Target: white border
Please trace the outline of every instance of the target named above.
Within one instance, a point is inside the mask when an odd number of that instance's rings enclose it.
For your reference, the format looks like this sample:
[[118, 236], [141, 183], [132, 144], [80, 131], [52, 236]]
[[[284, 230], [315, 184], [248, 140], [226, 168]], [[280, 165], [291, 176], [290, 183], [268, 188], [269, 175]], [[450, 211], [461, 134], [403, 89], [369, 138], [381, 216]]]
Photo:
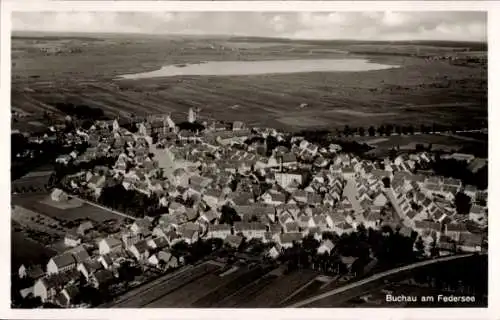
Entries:
[[6, 209], [0, 216], [0, 258], [4, 262], [0, 264], [0, 319], [105, 319], [112, 318], [135, 319], [226, 319], [243, 318], [302, 319], [356, 318], [375, 319], [401, 318], [408, 319], [500, 319], [500, 293], [498, 283], [500, 266], [498, 253], [499, 237], [491, 231], [489, 237], [490, 246], [489, 263], [489, 309], [483, 309], [253, 309], [212, 309], [128, 309], [14, 310], [10, 309], [10, 217], [9, 213], [10, 195], [10, 138], [10, 11], [184, 11], [256, 11], [260, 12], [341, 11], [381, 11], [488, 11], [489, 49], [489, 88], [492, 88], [489, 95], [490, 147], [490, 187], [489, 218], [490, 230], [498, 229], [499, 219], [495, 213], [499, 206], [494, 195], [500, 194], [500, 189], [498, 185], [499, 171], [496, 167], [499, 146], [494, 143], [500, 141], [500, 135], [494, 123], [498, 113], [492, 106], [500, 101], [498, 94], [500, 69], [498, 63], [498, 56], [500, 52], [498, 37], [492, 30], [500, 30], [500, 7], [493, 1], [474, 2], [468, 1], [347, 1], [314, 2], [306, 1], [299, 2], [291, 1], [244, 1], [240, 2], [224, 1], [191, 2], [177, 1], [166, 2], [150, 1], [47, 1], [0, 0], [1, 8], [1, 61], [0, 96], [2, 108], [0, 117], [2, 132], [0, 145], [2, 157], [0, 186], [2, 189], [0, 194], [2, 207]]

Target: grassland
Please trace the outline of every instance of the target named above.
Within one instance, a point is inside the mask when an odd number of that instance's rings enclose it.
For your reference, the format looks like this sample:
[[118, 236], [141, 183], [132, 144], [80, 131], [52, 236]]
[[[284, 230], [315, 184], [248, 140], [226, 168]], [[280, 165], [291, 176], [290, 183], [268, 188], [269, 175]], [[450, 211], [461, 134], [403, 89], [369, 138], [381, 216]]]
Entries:
[[124, 217], [116, 215], [108, 211], [95, 206], [92, 206], [84, 203], [80, 206], [71, 206], [65, 209], [58, 208], [55, 206], [49, 205], [50, 201], [48, 194], [43, 193], [41, 194], [21, 194], [12, 196], [12, 203], [41, 214], [42, 215], [62, 221], [72, 221], [85, 220], [89, 219], [99, 223], [109, 220], [113, 220], [120, 221], [124, 220]]
[[56, 254], [55, 251], [34, 241], [26, 236], [22, 231], [18, 230], [19, 226], [16, 222], [12, 222], [11, 247], [11, 264], [12, 272], [17, 272], [17, 268], [22, 264], [43, 264], [47, 263], [50, 257]]
[[[174, 118], [184, 117], [189, 106], [201, 107], [203, 115], [224, 120], [244, 120], [253, 125], [266, 125], [289, 130], [308, 128], [378, 125], [388, 123], [409, 124], [450, 123], [483, 126], [487, 118], [487, 67], [458, 66], [442, 60], [426, 61], [423, 56], [454, 54], [467, 49], [480, 51], [476, 44], [452, 43], [383, 43], [287, 41], [282, 40], [178, 37], [107, 36], [99, 38], [89, 35], [85, 37], [70, 36], [72, 45], [81, 47], [82, 51], [55, 55], [42, 54], [33, 44], [34, 38], [17, 36], [12, 39], [12, 106], [29, 113], [58, 112], [54, 103], [67, 102], [100, 108], [110, 115], [122, 115], [172, 112]], [[155, 70], [166, 64], [180, 64], [204, 61], [234, 60], [314, 59], [321, 58], [365, 58], [377, 62], [402, 66], [394, 69], [360, 72], [340, 73], [336, 72], [247, 76], [191, 76], [137, 80], [114, 80], [118, 75]], [[55, 36], [44, 39], [37, 35], [38, 44], [48, 45], [63, 38]], [[229, 112], [234, 104], [241, 105], [237, 113]], [[309, 104], [306, 108], [298, 108], [303, 103]]]

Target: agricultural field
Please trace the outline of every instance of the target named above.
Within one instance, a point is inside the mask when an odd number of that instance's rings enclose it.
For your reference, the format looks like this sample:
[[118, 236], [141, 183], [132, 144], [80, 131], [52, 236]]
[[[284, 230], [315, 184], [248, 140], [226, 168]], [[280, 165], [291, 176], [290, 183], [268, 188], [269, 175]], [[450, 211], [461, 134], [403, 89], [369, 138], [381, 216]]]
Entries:
[[[62, 208], [60, 204], [51, 205], [52, 201], [49, 194], [44, 193], [42, 194], [20, 194], [12, 196], [12, 203], [17, 204], [25, 208], [55, 219], [59, 221], [64, 221], [69, 222], [74, 221], [91, 220], [100, 223], [110, 220], [114, 220], [120, 222], [124, 220], [124, 217], [112, 213], [106, 210], [82, 202], [81, 205], [75, 206], [77, 205], [65, 206], [68, 208]], [[72, 202], [79, 201], [75, 199], [71, 199]]]
[[487, 135], [470, 133], [471, 137], [465, 133], [461, 133], [453, 134], [443, 133], [441, 134], [427, 134], [405, 135], [378, 136], [370, 137], [369, 136], [348, 138], [348, 140], [366, 144], [375, 149], [368, 152], [374, 154], [382, 153], [393, 148], [398, 148], [402, 151], [407, 150], [411, 151], [416, 149], [417, 145], [421, 145], [425, 148], [431, 147], [432, 150], [453, 151], [457, 152], [470, 153], [480, 157], [487, 157], [488, 147], [488, 142]]
[[12, 272], [17, 272], [17, 270], [21, 264], [40, 264], [45, 265], [50, 257], [56, 254], [55, 251], [31, 239], [23, 232], [21, 226], [13, 220], [12, 224], [11, 241], [11, 266]]
[[[102, 109], [108, 117], [138, 115], [150, 113], [172, 113], [174, 120], [184, 118], [188, 107], [200, 107], [202, 116], [224, 120], [244, 120], [251, 125], [270, 126], [291, 131], [312, 128], [342, 128], [345, 124], [358, 127], [391, 123], [419, 125], [433, 123], [483, 126], [487, 120], [487, 66], [455, 65], [445, 60], [428, 60], [423, 57], [451, 54], [467, 50], [486, 55], [486, 45], [459, 43], [366, 43], [339, 41], [299, 41], [244, 38], [221, 38], [122, 36], [52, 36], [44, 39], [42, 34], [28, 36], [22, 34], [12, 36], [12, 106], [21, 111], [37, 114], [48, 112], [63, 113], [55, 107], [58, 102]], [[204, 61], [239, 61], [309, 59], [331, 59], [367, 59], [373, 62], [399, 66], [391, 69], [356, 72], [322, 72], [229, 76], [185, 76], [130, 80], [117, 80], [120, 75], [157, 70], [165, 65], [196, 63]], [[38, 44], [65, 41], [83, 49], [57, 54], [45, 54], [33, 45], [35, 39]], [[227, 112], [234, 105], [240, 106], [237, 113]]]

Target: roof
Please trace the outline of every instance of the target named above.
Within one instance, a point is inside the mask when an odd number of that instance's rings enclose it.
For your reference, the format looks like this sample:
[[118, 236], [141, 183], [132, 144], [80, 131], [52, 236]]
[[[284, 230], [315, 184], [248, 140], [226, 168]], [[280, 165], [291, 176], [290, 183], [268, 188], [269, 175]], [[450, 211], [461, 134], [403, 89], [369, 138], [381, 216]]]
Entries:
[[482, 235], [468, 232], [465, 232], [460, 234], [458, 243], [462, 245], [469, 246], [481, 246], [483, 238]]
[[301, 241], [302, 239], [302, 234], [299, 232], [290, 232], [286, 233], [280, 234], [280, 242], [283, 243], [291, 243], [295, 241]]
[[256, 231], [265, 231], [267, 230], [266, 226], [262, 223], [256, 222], [235, 222], [234, 224], [234, 228], [235, 232], [242, 231], [251, 231], [249, 230]]
[[149, 240], [154, 243], [156, 247], [161, 248], [167, 247], [168, 246], [168, 242], [167, 242], [166, 238], [162, 237], [159, 237]]
[[147, 251], [148, 249], [147, 240], [141, 240], [139, 241], [132, 246], [135, 247], [139, 253], [143, 253]]
[[435, 222], [429, 221], [417, 221], [419, 220], [415, 221], [415, 228], [420, 229], [430, 229], [436, 231], [440, 231], [441, 229], [441, 224]]
[[322, 243], [321, 246], [327, 247], [329, 250], [330, 252], [335, 246], [331, 240], [328, 239]]
[[239, 246], [243, 240], [243, 237], [236, 235], [228, 235], [224, 241], [232, 245]]
[[230, 232], [231, 230], [231, 226], [228, 224], [210, 224], [208, 227], [208, 232], [226, 231]]
[[52, 257], [52, 259], [55, 264], [59, 269], [72, 265], [72, 264], [76, 264], [75, 258], [74, 258], [72, 253], [68, 252], [65, 252], [65, 253]]
[[102, 240], [103, 241], [105, 241], [110, 248], [115, 248], [121, 246], [122, 244], [121, 240], [118, 239], [110, 236]]
[[452, 223], [450, 224], [446, 224], [446, 231], [455, 232], [466, 232], [468, 231], [466, 225], [463, 223]]
[[114, 279], [113, 273], [111, 271], [105, 270], [98, 270], [94, 275], [95, 280], [100, 284], [108, 283]]
[[90, 256], [87, 251], [83, 245], [81, 245], [69, 250], [73, 255], [77, 263], [78, 262], [82, 262], [87, 260], [91, 257]]

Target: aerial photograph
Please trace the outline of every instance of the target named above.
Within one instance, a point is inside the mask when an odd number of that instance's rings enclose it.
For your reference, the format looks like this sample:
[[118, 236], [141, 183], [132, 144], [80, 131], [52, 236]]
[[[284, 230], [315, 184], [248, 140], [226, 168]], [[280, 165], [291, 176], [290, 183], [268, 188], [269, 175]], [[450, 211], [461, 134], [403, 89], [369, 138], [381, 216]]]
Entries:
[[488, 307], [488, 78], [487, 11], [391, 12], [210, 12], [14, 11], [11, 18], [11, 308], [464, 308]]

